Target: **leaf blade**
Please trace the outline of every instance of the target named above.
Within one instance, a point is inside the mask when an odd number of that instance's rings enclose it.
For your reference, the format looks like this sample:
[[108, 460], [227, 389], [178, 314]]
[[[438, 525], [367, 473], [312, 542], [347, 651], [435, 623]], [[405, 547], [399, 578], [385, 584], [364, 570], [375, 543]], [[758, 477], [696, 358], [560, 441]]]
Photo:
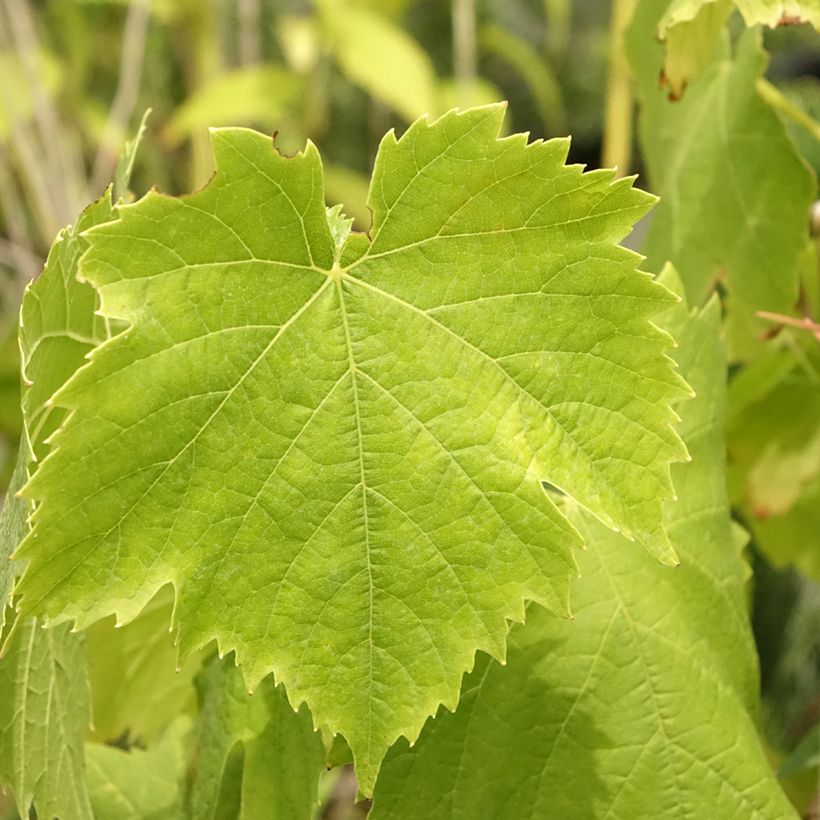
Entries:
[[[178, 590], [176, 617], [183, 654], [216, 637], [222, 653], [234, 650], [251, 686], [272, 670], [295, 704], [307, 701], [318, 724], [345, 735], [353, 749], [363, 790], [371, 789], [384, 750], [402, 733], [413, 738], [440, 702], [455, 707], [461, 678], [479, 648], [503, 658], [509, 620], [523, 620], [525, 598], [563, 613], [579, 535], [542, 489], [543, 479], [566, 488], [603, 520], [636, 534], [656, 555], [672, 560], [660, 520], [662, 498], [670, 493], [669, 463], [686, 455], [672, 428], [672, 401], [689, 393], [663, 352], [672, 342], [649, 318], [676, 298], [635, 268], [639, 257], [614, 245], [653, 201], [627, 181], [565, 165], [566, 141], [526, 145], [526, 137], [497, 140], [503, 109], [495, 106], [416, 123], [401, 140], [384, 139], [369, 197], [375, 214], [372, 238], [352, 233], [337, 255], [323, 202], [321, 162], [313, 145], [292, 159], [276, 155], [268, 139], [240, 128], [213, 132], [218, 173], [202, 192], [176, 200], [153, 193], [91, 231], [81, 273], [99, 289], [103, 314], [131, 327], [99, 348], [56, 398], [73, 413], [26, 492], [43, 500], [33, 518], [36, 533], [49, 533], [51, 559], [45, 563], [35, 534], [20, 549], [31, 565], [21, 584], [23, 607], [82, 626], [113, 611], [126, 622], [168, 581]], [[76, 481], [70, 488], [54, 479], [69, 458]], [[600, 467], [572, 469], [579, 448]], [[513, 328], [507, 337], [482, 333], [480, 323]], [[574, 431], [564, 445], [552, 413]], [[495, 360], [505, 354], [525, 356], [506, 368]], [[84, 510], [94, 508], [96, 531], [88, 532]], [[538, 327], [542, 309], [552, 318], [552, 330]], [[437, 277], [425, 253], [443, 261]], [[429, 160], [425, 176], [413, 154]], [[433, 201], [420, 221], [412, 216]], [[454, 619], [448, 601], [460, 602]]]

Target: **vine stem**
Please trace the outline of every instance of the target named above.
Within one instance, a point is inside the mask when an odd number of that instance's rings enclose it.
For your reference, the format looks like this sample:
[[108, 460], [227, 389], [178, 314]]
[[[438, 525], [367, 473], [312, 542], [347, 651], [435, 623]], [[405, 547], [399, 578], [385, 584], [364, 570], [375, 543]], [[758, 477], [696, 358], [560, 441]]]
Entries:
[[117, 87], [100, 142], [92, 173], [92, 190], [97, 196], [109, 181], [116, 165], [119, 153], [126, 138], [126, 130], [136, 105], [139, 93], [150, 17], [148, 5], [144, 0], [131, 0], [127, 10], [123, 33], [122, 45]]
[[756, 315], [765, 320], [792, 327], [809, 331], [820, 341], [820, 324], [807, 317], [798, 318], [786, 315], [764, 311], [757, 311]]
[[452, 5], [453, 46], [454, 72], [456, 79], [458, 102], [461, 107], [467, 107], [472, 103], [477, 70], [475, 4], [474, 0], [453, 0]]
[[759, 96], [769, 105], [809, 132], [816, 140], [820, 140], [820, 123], [784, 96], [780, 90], [765, 78], [761, 77], [757, 79], [756, 86]]
[[617, 168], [621, 176], [629, 172], [631, 157], [633, 112], [633, 95], [630, 71], [623, 47], [623, 36], [637, 4], [637, 0], [613, 0], [611, 9], [608, 76], [602, 156], [602, 166]]

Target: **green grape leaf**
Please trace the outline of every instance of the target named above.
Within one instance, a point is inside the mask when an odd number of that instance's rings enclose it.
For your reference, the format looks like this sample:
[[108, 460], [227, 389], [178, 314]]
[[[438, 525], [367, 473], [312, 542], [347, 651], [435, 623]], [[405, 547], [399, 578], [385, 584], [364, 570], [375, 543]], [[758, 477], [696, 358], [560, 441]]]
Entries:
[[18, 568], [10, 557], [12, 553], [28, 531], [28, 519], [30, 511], [30, 503], [17, 495], [28, 478], [27, 468], [30, 456], [26, 439], [21, 439], [15, 468], [6, 493], [0, 516], [0, 640], [5, 626], [6, 610], [10, 603], [15, 576]]
[[547, 481], [669, 563], [675, 559], [662, 525], [662, 500], [671, 494], [669, 464], [686, 456], [673, 427], [672, 402], [689, 393], [664, 351], [671, 341], [649, 318], [676, 298], [636, 268], [637, 255], [616, 245], [652, 200], [613, 173], [565, 165], [567, 140], [527, 145], [525, 135], [497, 139], [505, 109], [493, 106], [416, 122], [399, 141], [390, 132], [380, 146], [368, 201], [375, 218], [370, 235], [350, 234], [341, 250], [335, 247], [323, 200], [321, 161], [313, 145], [291, 159], [276, 154], [269, 138], [240, 128], [212, 132], [218, 173], [202, 192], [178, 200], [150, 192], [141, 202], [118, 208], [119, 220], [92, 229], [80, 272], [100, 290], [102, 315], [131, 327], [96, 350], [55, 402], [74, 411], [26, 492], [40, 502], [19, 555], [30, 562], [20, 585], [23, 610], [84, 626], [115, 611], [123, 624], [135, 616], [159, 587], [171, 581], [179, 593], [176, 614], [183, 655], [216, 637], [223, 654], [234, 649], [250, 687], [272, 670], [295, 704], [306, 700], [317, 722], [350, 741], [364, 791], [371, 787], [384, 752], [401, 733], [413, 738], [440, 702], [455, 706], [461, 678], [480, 648], [502, 659], [509, 620], [523, 620], [525, 598], [564, 614], [579, 536], [541, 487]]
[[[247, 692], [241, 675], [231, 659], [222, 662], [215, 658], [199, 678], [200, 702], [196, 747], [195, 775], [190, 797], [190, 815], [198, 820], [204, 820], [224, 815], [245, 820], [309, 820], [316, 804], [319, 775], [324, 770], [326, 753], [320, 734], [314, 730], [310, 714], [304, 706], [297, 712], [292, 709], [281, 686], [276, 687], [269, 676], [252, 695]], [[230, 772], [232, 761], [236, 769]]]
[[666, 54], [661, 82], [669, 87], [670, 97], [674, 100], [682, 95], [687, 84], [700, 74], [714, 56], [717, 36], [725, 25], [732, 9], [731, 0], [680, 0], [670, 5], [658, 26], [658, 37], [666, 42]]
[[118, 629], [110, 617], [91, 626], [86, 633], [86, 649], [89, 681], [91, 686], [93, 737], [101, 741], [115, 741], [127, 733], [130, 741], [151, 745], [177, 716], [192, 710], [196, 697], [194, 679], [202, 661], [198, 654], [191, 655], [179, 669], [170, 629], [173, 599], [172, 590], [168, 587], [161, 590], [136, 619]]
[[820, 546], [817, 541], [820, 530], [820, 477], [817, 477], [802, 488], [800, 493], [790, 508], [780, 513], [757, 517], [749, 507], [742, 510], [757, 545], [772, 563], [777, 566], [793, 565], [810, 578], [820, 581]]
[[[64, 627], [44, 631], [36, 618], [20, 616], [8, 638], [8, 651], [0, 664], [0, 781], [11, 785], [21, 815], [26, 815], [33, 800], [39, 817], [67, 820], [92, 816], [84, 781], [84, 740], [89, 721], [89, 703], [83, 639]], [[50, 397], [85, 360], [86, 353], [106, 336], [107, 321], [95, 314], [97, 299], [92, 286], [76, 281], [78, 259], [87, 246], [80, 232], [113, 217], [108, 193], [83, 213], [75, 226], [62, 230], [51, 249], [43, 273], [27, 287], [22, 303], [19, 335], [21, 352], [23, 428], [18, 475], [33, 472], [50, 448], [47, 439], [65, 419], [65, 410], [51, 404]], [[3, 550], [6, 556], [28, 530], [28, 502], [9, 494], [0, 522], [3, 526]], [[9, 561], [3, 561], [3, 578], [10, 570]]]
[[820, 30], [820, 2], [816, 0], [734, 0], [736, 6], [742, 14], [747, 26], [762, 24], [771, 27], [782, 25], [793, 25], [807, 22]]
[[671, 0], [658, 25], [658, 34], [663, 40], [674, 27], [692, 21], [710, 7], [724, 7], [724, 21], [728, 15], [733, 6], [740, 11], [747, 26], [761, 24], [773, 27], [783, 24], [794, 24], [800, 22], [811, 22], [816, 28], [820, 28], [820, 2], [816, 0]]
[[642, 107], [640, 132], [653, 190], [660, 195], [644, 249], [650, 269], [659, 270], [666, 261], [673, 261], [685, 284], [687, 297], [694, 304], [701, 304], [719, 282], [726, 288], [731, 352], [736, 359], [749, 356], [757, 338], [767, 327], [755, 317], [756, 311], [792, 312], [797, 298], [798, 273], [808, 244], [808, 212], [816, 190], [812, 174], [799, 158], [777, 114], [757, 96], [756, 83], [767, 63], [756, 30], [747, 31], [739, 40], [732, 55], [725, 42], [718, 46], [708, 67], [676, 103], [656, 84], [664, 52], [653, 33], [665, 4], [662, 0], [648, 0], [639, 4], [627, 37], [627, 49], [637, 78]]
[[464, 682], [459, 709], [430, 721], [412, 749], [402, 740], [387, 756], [377, 783], [371, 817], [375, 820], [505, 818], [620, 819], [675, 817], [772, 820], [796, 817], [774, 778], [756, 733], [757, 689], [756, 655], [746, 613], [743, 566], [733, 535], [725, 487], [722, 426], [725, 398], [725, 358], [720, 339], [720, 309], [714, 298], [705, 309], [690, 315], [682, 306], [672, 310], [665, 324], [679, 342], [676, 357], [697, 398], [681, 406], [681, 430], [694, 461], [672, 468], [678, 500], [665, 503], [665, 521], [682, 563], [676, 571], [662, 566], [584, 514], [578, 517], [589, 547], [579, 558], [582, 576], [573, 589], [575, 620], [570, 623], [551, 618], [542, 610], [530, 611], [526, 625], [512, 629], [506, 667], [484, 656]]
[[772, 27], [784, 24], [790, 25], [807, 22], [820, 29], [820, 2], [815, 0], [722, 0], [672, 0], [658, 24], [657, 32], [660, 39], [666, 41], [666, 60], [664, 68], [664, 79], [669, 86], [673, 96], [680, 96], [688, 82], [698, 75], [708, 63], [714, 51], [715, 36], [725, 25], [733, 9], [739, 9], [747, 26], [762, 24]]
[[20, 620], [7, 652], [0, 661], [0, 782], [11, 786], [20, 815], [27, 818], [32, 801], [36, 805], [37, 817], [47, 820], [58, 817], [62, 820], [91, 820], [91, 810], [84, 784], [83, 743], [89, 720], [88, 697], [82, 636], [71, 634], [67, 624], [44, 630], [34, 617]]
[[158, 742], [147, 749], [133, 748], [129, 751], [96, 743], [87, 743], [85, 753], [88, 791], [94, 817], [100, 820], [173, 820], [182, 816], [181, 798], [186, 764], [185, 741], [190, 729], [190, 721], [180, 717], [169, 728]]
[[110, 197], [107, 193], [83, 212], [75, 226], [63, 229], [50, 250], [43, 273], [26, 288], [21, 308], [19, 328], [22, 376], [25, 388], [22, 395], [24, 430], [35, 462], [40, 462], [50, 449], [48, 439], [65, 419], [65, 410], [52, 402], [51, 397], [85, 361], [88, 353], [109, 336], [111, 324], [97, 313], [98, 297], [90, 284], [77, 281], [78, 260], [88, 246], [81, 234], [95, 225], [109, 221], [114, 217]]
[[[820, 347], [812, 367], [807, 355], [802, 356], [812, 369], [805, 369], [790, 351], [783, 351], [786, 361], [791, 360], [791, 368], [776, 385], [757, 401], [732, 413], [728, 429], [729, 450], [732, 460], [733, 502], [746, 504], [758, 518], [782, 515], [794, 505], [804, 488], [820, 475], [820, 369]], [[744, 388], [768, 362], [767, 357], [751, 364], [742, 376], [746, 377], [738, 385], [739, 390]]]
[[820, 579], [820, 550], [818, 544], [820, 501], [820, 347], [810, 334], [784, 330], [769, 343], [763, 354], [737, 375], [730, 385], [727, 433], [730, 460], [729, 483], [733, 502], [740, 511], [758, 546], [775, 565], [794, 564], [809, 576]]

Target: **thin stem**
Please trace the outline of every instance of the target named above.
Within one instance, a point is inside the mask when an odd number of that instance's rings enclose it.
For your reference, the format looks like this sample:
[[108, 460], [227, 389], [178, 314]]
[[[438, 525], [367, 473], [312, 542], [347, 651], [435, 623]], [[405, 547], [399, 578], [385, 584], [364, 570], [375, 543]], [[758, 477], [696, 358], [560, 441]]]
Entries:
[[242, 65], [249, 65], [259, 62], [261, 55], [261, 45], [260, 41], [261, 29], [261, 13], [260, 0], [238, 0], [238, 40], [239, 60]]
[[813, 334], [820, 341], [820, 324], [807, 317], [800, 318], [764, 311], [757, 311], [756, 315], [762, 319], [783, 325], [805, 330]]
[[493, 53], [513, 67], [528, 85], [536, 103], [546, 134], [566, 134], [567, 121], [562, 92], [558, 78], [547, 61], [540, 56], [528, 43], [524, 42], [501, 27], [493, 24], [489, 24], [482, 27], [479, 37], [480, 46], [487, 52]]
[[617, 168], [621, 176], [629, 173], [631, 158], [633, 119], [633, 94], [629, 67], [623, 48], [623, 37], [637, 4], [637, 0], [613, 0], [610, 25], [609, 62], [602, 159], [602, 166]]
[[454, 73], [456, 81], [458, 102], [461, 107], [467, 107], [472, 104], [477, 70], [475, 0], [452, 0], [453, 57], [454, 63]]
[[544, 0], [544, 4], [547, 22], [546, 41], [546, 49], [555, 67], [560, 66], [565, 60], [569, 49], [571, 22], [571, 5], [570, 0]]
[[133, 114], [138, 99], [143, 67], [147, 35], [150, 17], [148, 6], [145, 0], [131, 0], [125, 21], [117, 87], [100, 143], [94, 166], [92, 181], [93, 192], [99, 192], [111, 179], [129, 122]]
[[[190, 95], [219, 74], [223, 62], [218, 33], [217, 14], [214, 0], [201, 0], [191, 6], [189, 13], [183, 20], [185, 34], [190, 38], [187, 53], [186, 78], [187, 90]], [[195, 132], [191, 139], [191, 188], [198, 188], [205, 184], [213, 173], [214, 168], [209, 136], [206, 130], [202, 129]]]
[[782, 94], [778, 88], [761, 76], [756, 82], [756, 87], [759, 95], [770, 106], [806, 130], [817, 140], [820, 141], [820, 123]]

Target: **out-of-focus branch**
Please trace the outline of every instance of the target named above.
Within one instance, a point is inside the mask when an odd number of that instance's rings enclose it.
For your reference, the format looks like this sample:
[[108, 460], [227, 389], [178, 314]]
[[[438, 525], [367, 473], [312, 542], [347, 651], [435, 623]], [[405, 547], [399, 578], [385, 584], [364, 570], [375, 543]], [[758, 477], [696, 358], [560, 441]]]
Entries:
[[466, 107], [472, 104], [472, 98], [476, 76], [476, 39], [475, 4], [474, 0], [453, 0], [452, 5], [453, 48], [454, 71], [457, 88], [458, 101], [460, 106]]
[[261, 13], [260, 0], [238, 0], [238, 21], [239, 59], [241, 64], [247, 65], [259, 62], [261, 55], [261, 45], [260, 41], [261, 27]]
[[547, 60], [543, 59], [530, 45], [496, 24], [489, 24], [482, 27], [479, 37], [479, 42], [485, 51], [496, 55], [515, 69], [527, 84], [534, 98], [546, 132], [550, 135], [566, 134], [567, 120], [562, 91], [558, 78]]
[[[180, 19], [180, 40], [183, 45], [182, 58], [185, 69], [187, 92], [190, 95], [220, 73], [223, 62], [223, 57], [220, 47], [218, 19], [216, 0], [198, 0], [197, 4], [190, 4], [189, 12]], [[191, 141], [191, 188], [198, 188], [205, 184], [214, 171], [213, 160], [208, 132], [203, 129], [193, 134]]]
[[756, 315], [762, 319], [782, 325], [808, 331], [820, 341], [820, 324], [806, 316], [802, 317], [796, 317], [765, 311], [757, 311]]
[[26, 247], [8, 240], [0, 238], [0, 264], [21, 273], [21, 278], [27, 281], [35, 276], [42, 264], [42, 260]]
[[142, 75], [146, 41], [150, 17], [146, 0], [131, 0], [125, 21], [117, 87], [95, 161], [92, 178], [92, 190], [98, 194], [110, 180], [117, 162], [118, 155], [125, 138], [126, 130], [137, 103]]
[[547, 52], [556, 70], [565, 61], [569, 48], [571, 25], [571, 5], [570, 0], [544, 0], [547, 24], [546, 45]]
[[624, 34], [637, 4], [637, 0], [613, 0], [611, 7], [608, 78], [603, 140], [602, 167], [616, 167], [621, 177], [629, 173], [631, 157], [633, 122], [633, 102], [632, 83], [629, 66], [624, 51]]
[[817, 140], [820, 140], [820, 123], [798, 106], [793, 103], [775, 86], [763, 77], [759, 77], [756, 82], [756, 88], [760, 96], [765, 102], [803, 128]]
[[[31, 132], [19, 110], [18, 101], [9, 82], [0, 82], [0, 105], [5, 114], [8, 129], [7, 146], [0, 146], [0, 181], [3, 197], [0, 204], [9, 202], [9, 192], [18, 189], [11, 169], [16, 165], [20, 182], [28, 199], [37, 230], [44, 241], [48, 241], [60, 227], [59, 216], [56, 212], [52, 192], [48, 184], [48, 168], [42, 160], [37, 134]], [[20, 203], [16, 203], [13, 208], [4, 207], [4, 211], [8, 211], [6, 218], [7, 230], [14, 230], [15, 225], [23, 225], [23, 232], [27, 237]], [[14, 48], [8, 37], [5, 15], [0, 13], [0, 48], [7, 49]]]

